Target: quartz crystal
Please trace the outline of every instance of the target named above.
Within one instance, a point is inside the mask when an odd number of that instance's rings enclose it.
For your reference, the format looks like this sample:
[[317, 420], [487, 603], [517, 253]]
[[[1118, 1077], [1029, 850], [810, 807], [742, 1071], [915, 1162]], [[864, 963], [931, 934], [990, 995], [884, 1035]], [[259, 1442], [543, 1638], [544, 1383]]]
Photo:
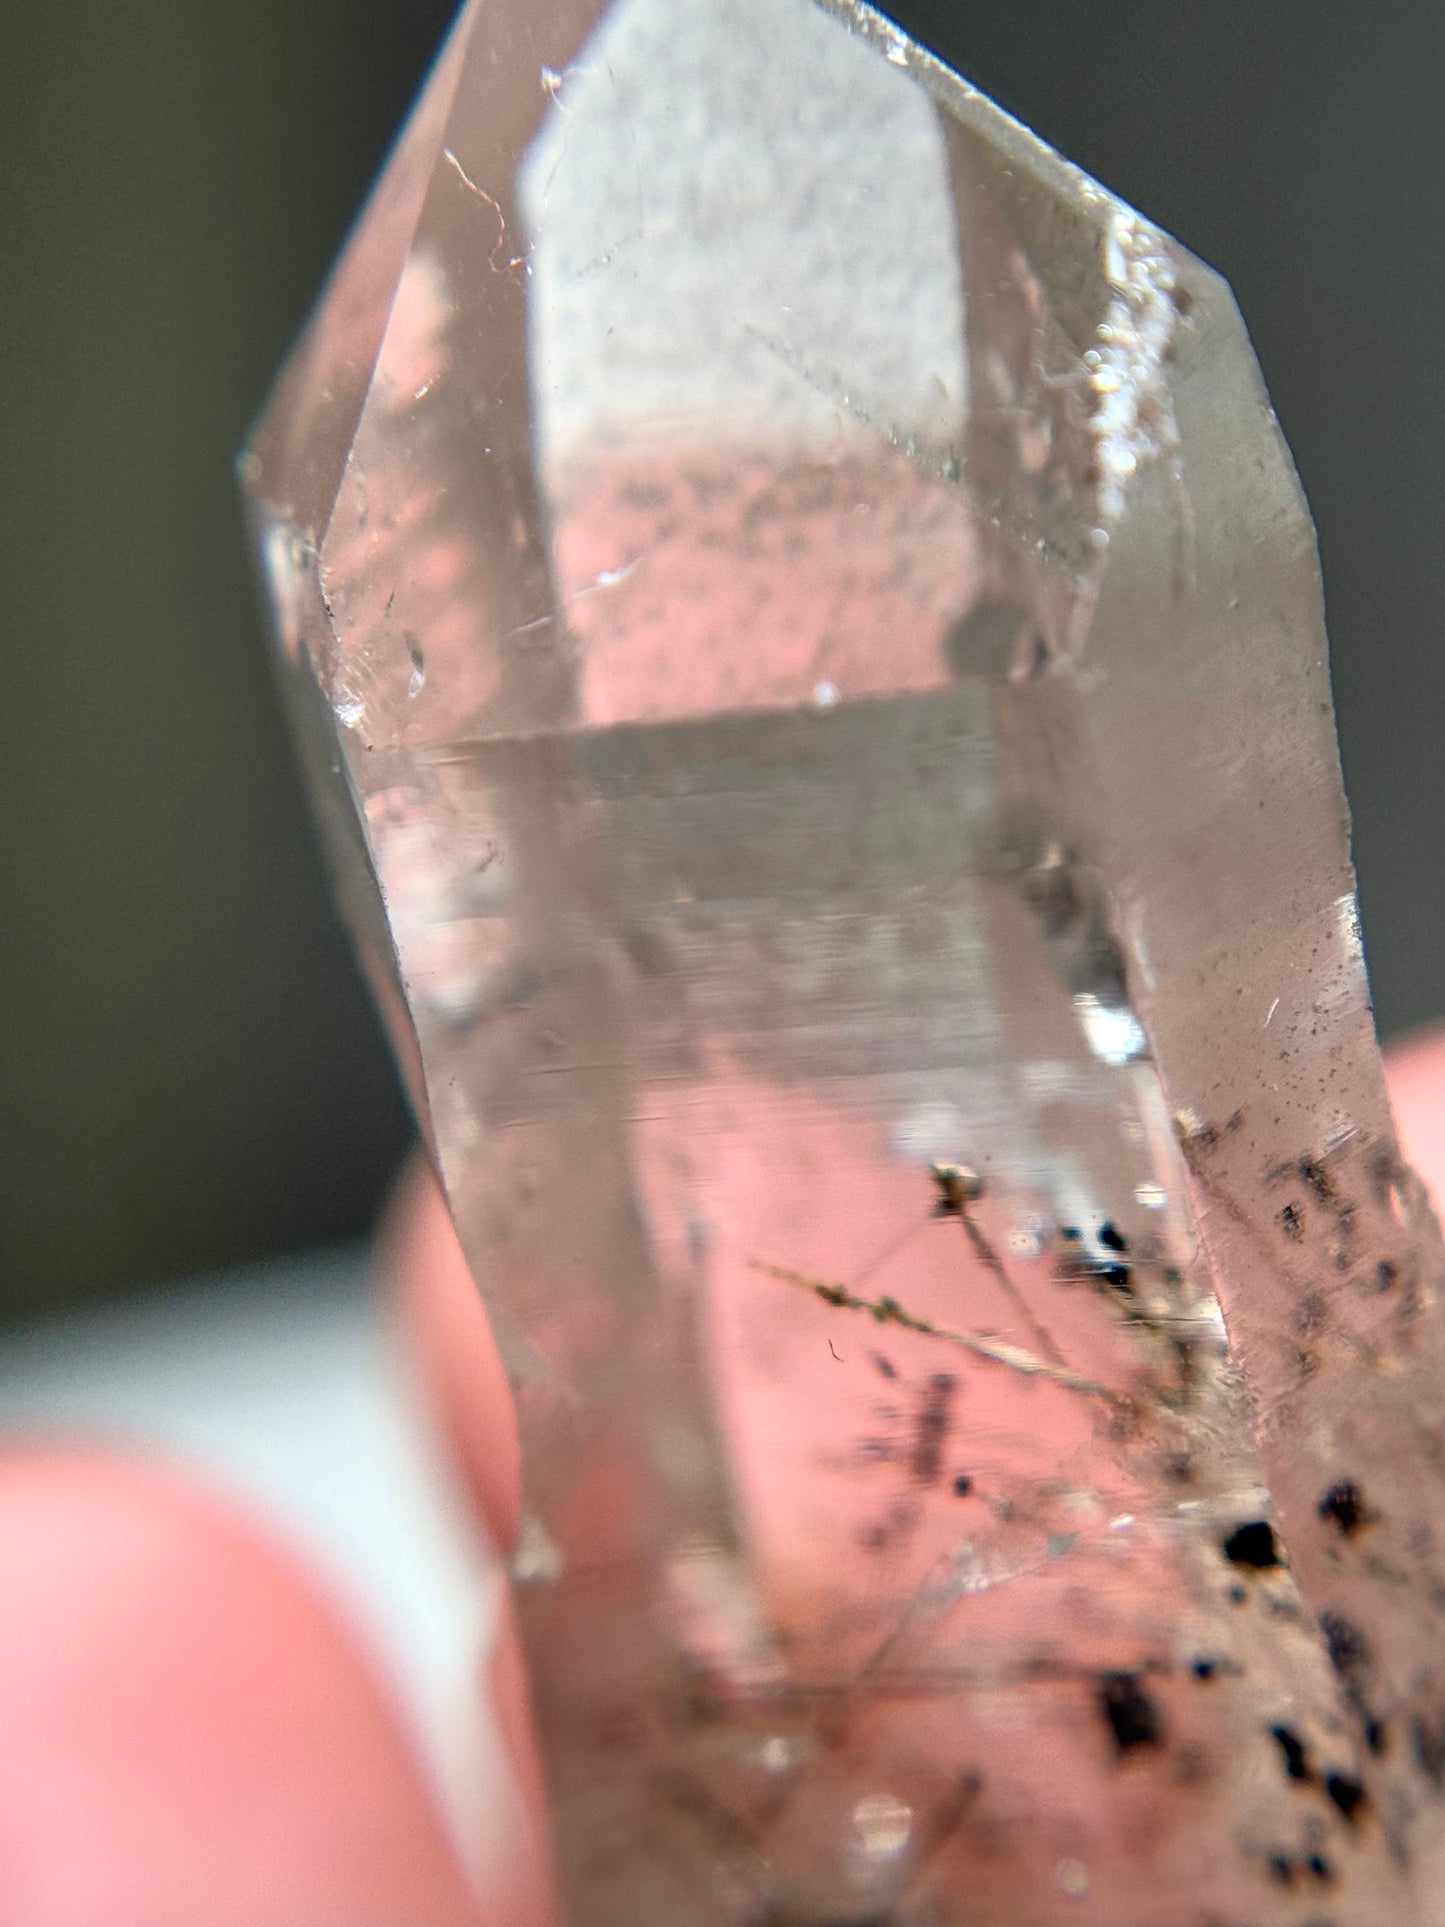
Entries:
[[864, 6], [842, 0], [475, 0], [463, 13], [242, 463], [284, 668], [339, 877], [509, 1373], [522, 1441], [525, 1515], [513, 1571], [553, 1817], [561, 1912], [574, 1927], [1426, 1927], [1445, 1920], [1445, 1362], [1437, 1230], [1395, 1147], [1363, 972], [1310, 522], [1235, 306], [1220, 279]]

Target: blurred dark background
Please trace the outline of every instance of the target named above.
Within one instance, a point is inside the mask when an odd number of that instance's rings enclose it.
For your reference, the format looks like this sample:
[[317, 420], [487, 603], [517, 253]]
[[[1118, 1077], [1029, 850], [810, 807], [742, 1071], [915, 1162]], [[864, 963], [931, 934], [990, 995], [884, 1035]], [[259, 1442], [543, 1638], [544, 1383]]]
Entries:
[[[240, 530], [230, 459], [406, 106], [451, 9], [437, 0], [52, 0], [0, 9], [0, 1218], [0, 1319], [366, 1229], [411, 1134], [384, 1047], [326, 899], [269, 679]], [[1228, 274], [1239, 295], [1320, 524], [1336, 686], [1378, 1016], [1389, 1033], [1445, 1015], [1445, 807], [1442, 495], [1444, 491], [1445, 9], [1439, 1], [1213, 0], [1207, 5], [914, 0], [897, 17], [1050, 138]]]

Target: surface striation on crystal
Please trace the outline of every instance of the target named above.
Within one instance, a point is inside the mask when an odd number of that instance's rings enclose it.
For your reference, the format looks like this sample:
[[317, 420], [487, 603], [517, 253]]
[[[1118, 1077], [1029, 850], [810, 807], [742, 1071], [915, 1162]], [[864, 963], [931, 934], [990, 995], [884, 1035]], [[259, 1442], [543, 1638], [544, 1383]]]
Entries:
[[527, 1508], [514, 1571], [552, 1802], [563, 1912], [578, 1927], [1052, 1927], [1423, 1927], [1445, 1919], [1445, 1365], [1438, 1237], [1392, 1135], [1363, 978], [1310, 523], [1231, 297], [1219, 279], [864, 7], [841, 0], [494, 0], [465, 9], [243, 464], [284, 663], [339, 873], [515, 1389]]

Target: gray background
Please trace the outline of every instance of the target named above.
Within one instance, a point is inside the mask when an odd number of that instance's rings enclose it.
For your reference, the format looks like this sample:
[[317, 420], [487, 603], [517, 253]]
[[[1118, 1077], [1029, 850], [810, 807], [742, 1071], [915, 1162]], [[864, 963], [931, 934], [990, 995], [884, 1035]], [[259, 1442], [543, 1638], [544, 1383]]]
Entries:
[[[231, 487], [230, 458], [406, 105], [450, 9], [434, 0], [53, 0], [0, 11], [0, 1319], [365, 1229], [410, 1133], [377, 1029], [326, 903], [270, 687]], [[1445, 888], [1438, 852], [1445, 815], [1445, 652], [1441, 652], [1445, 264], [1445, 10], [1438, 1], [1214, 0], [1207, 6], [920, 0], [900, 20], [1231, 277], [1321, 525], [1340, 716], [1377, 1010], [1389, 1032], [1445, 1015]]]

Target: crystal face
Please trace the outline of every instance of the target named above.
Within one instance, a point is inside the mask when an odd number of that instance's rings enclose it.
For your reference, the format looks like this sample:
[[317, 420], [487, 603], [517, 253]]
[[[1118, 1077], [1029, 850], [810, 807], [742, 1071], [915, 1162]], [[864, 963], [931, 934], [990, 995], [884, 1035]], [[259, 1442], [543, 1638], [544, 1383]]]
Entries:
[[1438, 1233], [1397, 1151], [1366, 1000], [1310, 523], [1230, 294], [1217, 277], [862, 6], [792, 0], [499, 0], [465, 9], [243, 463], [284, 666], [338, 873], [509, 1371], [522, 1435], [526, 1518], [514, 1564], [567, 1918], [580, 1926], [1247, 1927], [1445, 1922], [1445, 1372]]

